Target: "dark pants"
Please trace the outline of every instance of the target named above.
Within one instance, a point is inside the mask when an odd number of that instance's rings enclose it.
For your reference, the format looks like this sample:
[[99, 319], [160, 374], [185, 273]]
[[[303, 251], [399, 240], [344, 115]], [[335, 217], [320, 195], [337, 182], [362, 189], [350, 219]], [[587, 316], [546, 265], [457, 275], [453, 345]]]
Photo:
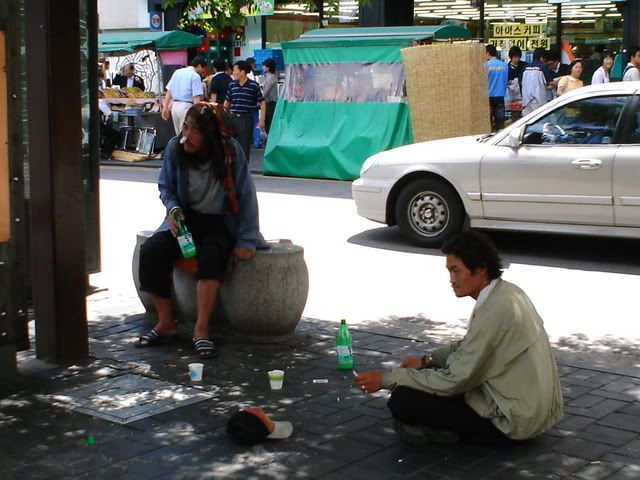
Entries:
[[466, 402], [463, 395], [451, 397], [442, 397], [434, 395], [408, 387], [401, 386], [394, 389], [388, 402], [388, 406], [393, 417], [400, 422], [412, 425], [423, 425], [439, 430], [445, 430], [457, 432], [464, 441], [485, 444], [506, 444], [512, 442], [492, 424], [490, 420], [480, 417]]
[[250, 150], [253, 137], [253, 118], [251, 113], [236, 114], [232, 113], [231, 123], [234, 130], [236, 138], [246, 156], [247, 162], [250, 160]]
[[[197, 279], [212, 279], [223, 282], [233, 246], [233, 240], [227, 229], [222, 216], [203, 214], [189, 210], [185, 214], [187, 226], [193, 237], [197, 250], [196, 258], [198, 269], [196, 275]], [[140, 250], [139, 277], [142, 290], [164, 298], [171, 298], [172, 274], [175, 261], [182, 256], [177, 240], [168, 230], [157, 232], [143, 243]]]
[[265, 130], [268, 135], [269, 134], [273, 117], [277, 103], [278, 102], [267, 102], [266, 105], [266, 109]]
[[500, 130], [504, 128], [505, 106], [504, 101], [504, 97], [489, 97], [490, 109], [490, 114], [492, 126], [493, 130]]

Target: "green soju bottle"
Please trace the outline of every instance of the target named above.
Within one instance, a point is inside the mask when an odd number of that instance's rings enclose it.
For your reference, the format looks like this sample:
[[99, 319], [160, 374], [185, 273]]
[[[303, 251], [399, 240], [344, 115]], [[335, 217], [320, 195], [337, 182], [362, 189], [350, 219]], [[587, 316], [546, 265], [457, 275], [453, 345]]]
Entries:
[[336, 339], [337, 360], [338, 368], [340, 369], [349, 370], [353, 368], [352, 338], [347, 326], [345, 318], [341, 322]]
[[197, 252], [196, 247], [191, 234], [186, 225], [184, 218], [180, 209], [176, 208], [171, 212], [178, 225], [178, 229], [176, 233], [176, 237], [180, 247], [182, 254], [184, 258], [190, 258], [195, 256]]

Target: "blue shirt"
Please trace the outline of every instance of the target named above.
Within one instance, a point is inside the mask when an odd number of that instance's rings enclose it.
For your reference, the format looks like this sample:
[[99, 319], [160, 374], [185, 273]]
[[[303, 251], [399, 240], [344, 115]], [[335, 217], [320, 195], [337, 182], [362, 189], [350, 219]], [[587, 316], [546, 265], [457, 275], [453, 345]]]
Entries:
[[492, 58], [486, 62], [487, 72], [488, 76], [487, 83], [489, 97], [504, 97], [506, 92], [508, 77], [508, 65], [497, 58]]
[[227, 96], [226, 100], [230, 103], [230, 111], [233, 113], [247, 113], [252, 112], [255, 110], [258, 103], [264, 100], [259, 84], [252, 80], [248, 79], [242, 87], [237, 80], [232, 81], [229, 85], [227, 92]]
[[196, 71], [194, 67], [190, 66], [175, 71], [166, 87], [171, 93], [173, 100], [179, 101], [192, 102], [194, 96], [203, 96], [204, 94], [201, 77]]

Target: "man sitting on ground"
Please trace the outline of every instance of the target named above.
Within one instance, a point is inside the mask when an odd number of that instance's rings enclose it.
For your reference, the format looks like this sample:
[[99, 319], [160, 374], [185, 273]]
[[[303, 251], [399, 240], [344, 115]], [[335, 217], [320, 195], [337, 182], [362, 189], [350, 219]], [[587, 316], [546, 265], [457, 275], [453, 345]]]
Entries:
[[412, 443], [440, 442], [449, 443], [461, 439], [468, 442], [497, 444], [533, 438], [554, 425], [563, 416], [563, 399], [556, 363], [541, 319], [527, 295], [518, 287], [501, 279], [501, 262], [497, 251], [488, 238], [476, 232], [467, 232], [455, 237], [443, 246], [452, 287], [457, 297], [471, 296], [477, 301], [470, 318], [467, 332], [463, 339], [433, 350], [429, 356], [408, 358], [390, 372], [373, 371], [360, 374], [355, 380], [365, 392], [374, 392], [384, 388], [392, 390], [388, 405], [394, 418], [396, 431], [403, 440]]

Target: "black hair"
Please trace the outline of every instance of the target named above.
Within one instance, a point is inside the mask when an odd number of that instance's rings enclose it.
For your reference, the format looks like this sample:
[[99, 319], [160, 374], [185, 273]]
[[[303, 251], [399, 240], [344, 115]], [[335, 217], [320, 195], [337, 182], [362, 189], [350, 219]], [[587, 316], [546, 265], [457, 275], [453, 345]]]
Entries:
[[556, 61], [560, 61], [560, 55], [558, 51], [554, 50], [549, 50], [546, 58], [548, 59], [546, 60]]
[[196, 164], [200, 162], [211, 161], [213, 166], [216, 178], [221, 179], [224, 177], [225, 160], [225, 154], [223, 141], [215, 114], [212, 106], [204, 102], [192, 105], [185, 115], [185, 121], [191, 120], [195, 128], [201, 133], [204, 145], [204, 151], [200, 154], [193, 155], [187, 153], [176, 143], [177, 152], [179, 161], [189, 162]]
[[547, 55], [546, 50], [543, 48], [536, 48], [533, 53], [533, 60], [540, 60]]
[[572, 61], [569, 66], [569, 72], [570, 74], [574, 66], [575, 65], [579, 63], [582, 64], [582, 65], [584, 69], [584, 63], [581, 59], [577, 59], [573, 61]]
[[638, 46], [635, 46], [631, 47], [627, 50], [629, 62], [630, 62], [632, 57], [633, 57], [640, 51], [640, 47]]
[[512, 46], [509, 50], [508, 54], [509, 58], [511, 58], [515, 56], [522, 58], [522, 50], [517, 46]]
[[246, 61], [250, 68], [253, 70], [253, 69], [256, 64], [256, 62], [254, 58], [253, 57], [249, 57], [244, 61]]
[[449, 240], [442, 246], [441, 251], [446, 255], [452, 255], [460, 259], [463, 263], [472, 273], [476, 272], [478, 268], [486, 267], [488, 276], [490, 280], [500, 278], [502, 274], [502, 263], [498, 252], [494, 244], [486, 235], [472, 231], [460, 233]]
[[202, 56], [195, 56], [190, 63], [191, 66], [195, 67], [199, 66], [206, 67], [207, 63], [206, 59]]
[[223, 58], [216, 58], [213, 63], [213, 65], [216, 71], [225, 71], [227, 68], [227, 61]]
[[263, 66], [268, 67], [270, 73], [275, 73], [276, 69], [276, 65], [274, 60], [269, 58], [269, 59], [264, 60], [262, 64]]
[[603, 60], [606, 58], [611, 58], [615, 59], [615, 56], [613, 52], [606, 50], [603, 52], [602, 53], [602, 58]]
[[251, 69], [246, 61], [240, 60], [241, 61], [236, 61], [234, 64], [238, 69], [247, 73], [251, 72]]
[[487, 44], [485, 48], [486, 51], [489, 55], [493, 57], [497, 57], [498, 55], [498, 53], [495, 45], [491, 44]]

